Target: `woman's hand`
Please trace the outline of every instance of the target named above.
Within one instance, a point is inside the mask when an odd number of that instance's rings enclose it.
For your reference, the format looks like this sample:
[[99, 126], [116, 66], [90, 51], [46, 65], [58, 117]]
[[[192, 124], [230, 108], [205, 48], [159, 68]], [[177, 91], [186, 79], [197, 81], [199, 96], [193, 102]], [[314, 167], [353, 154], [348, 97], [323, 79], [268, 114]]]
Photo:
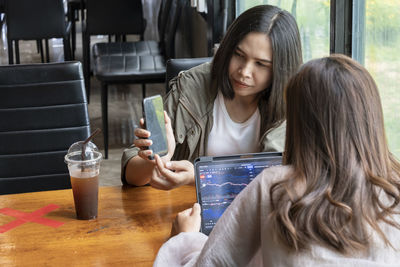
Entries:
[[[152, 133], [144, 129], [144, 119], [141, 117], [140, 122], [141, 128], [136, 128], [134, 132], [135, 136], [139, 139], [135, 139], [133, 143], [136, 147], [140, 148], [138, 155], [142, 158], [146, 160], [150, 160], [148, 157], [152, 155], [152, 151], [147, 148], [153, 144], [153, 142], [150, 138]], [[175, 146], [175, 140], [174, 135], [171, 124], [171, 120], [164, 110], [164, 115], [166, 132], [168, 151], [167, 155], [163, 156], [163, 158], [166, 162], [170, 160], [174, 154]]]
[[154, 169], [152, 177], [150, 181], [150, 185], [157, 189], [168, 190], [175, 188], [182, 185], [190, 184], [194, 184], [194, 168], [193, 164], [189, 161], [185, 160], [179, 161], [171, 161], [165, 162], [165, 160], [161, 158], [157, 155], [155, 155], [156, 168]]
[[182, 232], [199, 232], [201, 224], [201, 218], [200, 214], [201, 210], [200, 206], [198, 203], [194, 203], [193, 207], [185, 210], [179, 213], [178, 214], [175, 219], [172, 225], [171, 233], [171, 237], [172, 237]]

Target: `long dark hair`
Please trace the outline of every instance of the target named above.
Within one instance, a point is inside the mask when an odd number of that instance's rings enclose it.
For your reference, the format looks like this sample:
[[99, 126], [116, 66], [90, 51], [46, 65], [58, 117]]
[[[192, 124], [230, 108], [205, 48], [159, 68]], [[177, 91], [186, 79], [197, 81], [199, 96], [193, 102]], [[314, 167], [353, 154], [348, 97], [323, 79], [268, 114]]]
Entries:
[[293, 167], [293, 171], [284, 181], [274, 184], [271, 188], [272, 218], [278, 235], [286, 246], [299, 250], [309, 248], [311, 243], [323, 244], [344, 254], [367, 249], [370, 241], [368, 231], [369, 226], [381, 235], [384, 241], [390, 244], [378, 224], [382, 221], [400, 229], [400, 225], [391, 219], [390, 215], [399, 213], [398, 209], [400, 201], [400, 164], [389, 151], [385, 135], [382, 110], [379, 94], [375, 82], [365, 68], [350, 58], [340, 55], [333, 55], [325, 58], [313, 60], [302, 66], [298, 73], [289, 81], [286, 91], [287, 113], [287, 121], [284, 163]]
[[260, 5], [247, 10], [243, 13], [231, 24], [218, 49], [214, 58], [212, 68], [212, 77], [216, 84], [223, 94], [225, 98], [232, 99], [234, 96], [234, 92], [230, 83], [228, 70], [230, 61], [234, 51], [247, 34], [253, 32], [264, 33], [269, 36], [272, 46], [272, 55], [273, 59], [272, 68], [273, 73], [271, 86], [263, 91], [259, 102], [260, 113], [266, 114], [266, 121], [262, 122], [262, 132], [278, 126], [285, 118], [285, 107], [283, 99], [283, 90], [285, 85], [289, 79], [297, 70], [302, 63], [302, 54], [300, 37], [296, 21], [292, 15], [286, 11], [274, 6], [268, 5]]

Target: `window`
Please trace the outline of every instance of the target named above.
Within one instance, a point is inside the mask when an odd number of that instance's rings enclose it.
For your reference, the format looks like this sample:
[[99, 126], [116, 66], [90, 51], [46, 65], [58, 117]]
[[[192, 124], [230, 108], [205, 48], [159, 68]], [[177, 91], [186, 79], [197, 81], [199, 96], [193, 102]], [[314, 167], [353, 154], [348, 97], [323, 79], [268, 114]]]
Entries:
[[238, 0], [236, 3], [236, 14], [238, 15], [244, 11], [256, 5], [267, 4], [278, 6], [290, 12], [295, 17], [299, 27], [301, 37], [303, 52], [303, 59], [305, 62], [311, 59], [329, 55], [329, 43], [330, 33], [329, 31], [330, 27], [329, 23], [330, 19], [330, 0], [324, 0], [302, 1], [296, 0]]
[[[400, 87], [398, 83], [400, 76], [400, 1], [396, 0], [352, 0], [353, 17], [352, 26], [352, 41], [351, 45], [352, 57], [364, 65], [374, 78], [379, 88], [383, 109], [386, 132], [391, 152], [400, 160]], [[236, 0], [236, 15], [251, 7], [260, 4], [269, 4], [278, 6], [291, 12], [295, 17], [299, 26], [303, 48], [303, 58], [305, 62], [313, 58], [329, 55], [330, 21], [330, 0], [310, 0], [306, 1], [294, 0]]]
[[400, 158], [400, 90], [399, 86], [400, 70], [400, 1], [396, 0], [355, 0], [353, 4], [353, 57], [365, 66], [371, 74], [376, 82], [380, 93], [384, 115], [386, 132], [391, 152]]

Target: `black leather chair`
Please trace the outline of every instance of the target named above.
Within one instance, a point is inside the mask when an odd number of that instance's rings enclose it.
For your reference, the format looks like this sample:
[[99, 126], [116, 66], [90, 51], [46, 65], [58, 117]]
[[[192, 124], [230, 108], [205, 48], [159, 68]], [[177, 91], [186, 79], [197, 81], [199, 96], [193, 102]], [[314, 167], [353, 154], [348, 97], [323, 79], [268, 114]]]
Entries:
[[38, 64], [26, 65], [9, 65], [0, 67], [0, 194], [16, 193], [49, 190], [70, 188], [70, 179], [67, 166], [64, 162], [64, 157], [70, 145], [75, 142], [86, 139], [89, 135], [90, 129], [82, 68], [80, 62], [65, 62], [61, 63]]
[[180, 17], [183, 3], [185, 0], [172, 0], [167, 23], [166, 25], [164, 38], [165, 50], [164, 54], [156, 55], [113, 55], [99, 56], [94, 59], [94, 74], [101, 83], [101, 94], [102, 120], [104, 140], [105, 158], [108, 159], [108, 85], [122, 83], [142, 83], [142, 94], [145, 98], [146, 83], [161, 83], [165, 82], [166, 72], [166, 60], [174, 57], [175, 43], [175, 34]]
[[18, 40], [46, 40], [46, 46], [47, 58], [49, 61], [49, 54], [47, 40], [51, 38], [62, 38], [64, 47], [64, 57], [66, 61], [71, 59], [70, 41], [69, 37], [70, 25], [65, 19], [63, 0], [6, 0], [6, 17], [8, 46], [9, 64], [14, 64], [13, 41], [15, 44], [15, 51], [16, 63], [20, 64]]
[[128, 35], [126, 34], [140, 35], [142, 40], [146, 22], [143, 17], [143, 13], [142, 0], [86, 0], [86, 20], [83, 27], [83, 59], [85, 80], [88, 99], [90, 101], [90, 72], [91, 74], [90, 39], [90, 35]]
[[168, 94], [169, 90], [169, 82], [172, 78], [176, 77], [179, 73], [179, 72], [190, 69], [194, 67], [207, 62], [211, 62], [213, 58], [211, 57], [203, 57], [201, 58], [185, 58], [171, 59], [167, 60], [166, 67], [166, 91]]
[[107, 43], [103, 42], [97, 43], [93, 46], [93, 57], [96, 58], [100, 56], [129, 55], [129, 56], [142, 55], [154, 55], [163, 54], [165, 47], [163, 38], [165, 35], [165, 31], [166, 25], [168, 21], [171, 4], [172, 0], [161, 0], [160, 7], [158, 15], [158, 35], [161, 42], [157, 42], [153, 40], [149, 40], [132, 42], [121, 42]]

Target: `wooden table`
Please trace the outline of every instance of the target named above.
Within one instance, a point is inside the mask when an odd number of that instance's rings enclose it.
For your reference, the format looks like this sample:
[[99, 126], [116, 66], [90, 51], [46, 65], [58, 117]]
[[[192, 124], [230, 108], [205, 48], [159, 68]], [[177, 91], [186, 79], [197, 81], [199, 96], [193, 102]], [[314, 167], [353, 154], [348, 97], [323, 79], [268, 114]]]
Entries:
[[[76, 220], [72, 192], [71, 190], [62, 190], [6, 195], [0, 196], [0, 211], [22, 212], [27, 213], [22, 224], [0, 234], [0, 266], [146, 266], [151, 266], [160, 247], [169, 237], [172, 221], [178, 212], [191, 207], [196, 200], [194, 187], [186, 186], [169, 191], [162, 191], [147, 187], [102, 187], [99, 191], [99, 214], [98, 219], [90, 221]], [[33, 218], [31, 213], [49, 205], [57, 205], [54, 210], [43, 216], [45, 223], [58, 223], [63, 225], [57, 227], [40, 224], [41, 217], [37, 216], [38, 222], [28, 222]], [[0, 213], [0, 226], [4, 230], [4, 226], [11, 222], [21, 220], [17, 218]]]

